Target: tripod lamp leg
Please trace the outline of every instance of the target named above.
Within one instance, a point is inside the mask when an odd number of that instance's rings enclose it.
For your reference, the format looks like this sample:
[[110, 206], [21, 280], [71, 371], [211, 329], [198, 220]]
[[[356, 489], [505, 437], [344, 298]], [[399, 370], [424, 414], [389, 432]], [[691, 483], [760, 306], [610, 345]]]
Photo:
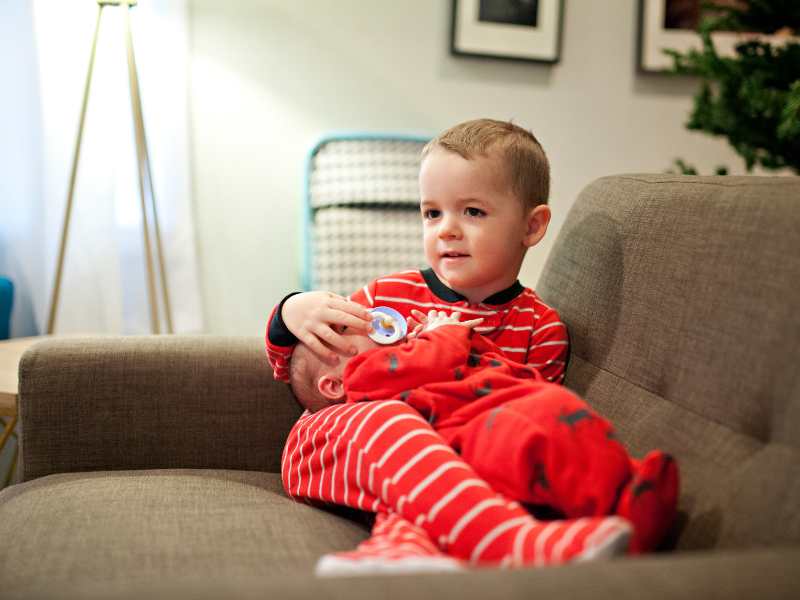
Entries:
[[85, 85], [72, 164], [64, 219], [62, 225], [56, 269], [51, 295], [47, 331], [49, 335], [54, 333], [56, 316], [59, 302], [64, 260], [73, 203], [76, 180], [89, 95], [94, 66], [99, 31], [104, 5], [99, 4]]

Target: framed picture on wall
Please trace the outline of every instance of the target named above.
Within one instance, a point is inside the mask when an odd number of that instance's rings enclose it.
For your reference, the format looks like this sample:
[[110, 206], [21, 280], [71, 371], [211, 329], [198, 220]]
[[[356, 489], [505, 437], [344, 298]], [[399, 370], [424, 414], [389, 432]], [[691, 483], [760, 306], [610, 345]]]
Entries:
[[559, 62], [563, 14], [563, 0], [452, 0], [451, 52], [456, 56], [486, 57], [547, 63]]
[[[697, 30], [701, 17], [702, 0], [639, 0], [639, 36], [638, 67], [641, 72], [665, 72], [671, 69], [673, 65], [672, 58], [663, 52], [664, 49], [673, 49], [684, 53], [691, 49], [702, 50], [702, 43]], [[736, 44], [746, 40], [761, 37], [774, 42], [778, 41], [777, 36], [766, 36], [753, 33], [731, 32], [718, 31], [711, 35], [717, 52], [721, 55], [734, 55]], [[741, 6], [745, 0], [715, 0], [719, 4], [729, 4], [733, 6]]]

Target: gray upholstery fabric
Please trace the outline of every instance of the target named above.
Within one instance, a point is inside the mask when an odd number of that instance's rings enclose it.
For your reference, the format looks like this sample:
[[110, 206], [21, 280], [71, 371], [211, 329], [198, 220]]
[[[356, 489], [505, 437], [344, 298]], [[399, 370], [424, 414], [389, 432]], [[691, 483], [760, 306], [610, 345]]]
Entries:
[[800, 379], [796, 363], [800, 342], [800, 192], [797, 178], [625, 176], [600, 179], [582, 192], [559, 235], [536, 290], [559, 310], [570, 331], [573, 351], [565, 382], [613, 420], [623, 441], [639, 456], [653, 446], [675, 454], [683, 473], [681, 508], [684, 512], [679, 548], [744, 547], [800, 541]]
[[238, 471], [204, 470], [145, 470], [52, 475], [8, 488], [0, 496], [0, 581], [4, 591], [31, 589], [44, 580], [53, 589], [88, 581], [108, 586], [121, 582], [131, 586], [173, 577], [195, 577], [204, 575], [233, 580], [254, 575], [266, 577], [282, 573], [309, 572], [322, 553], [351, 549], [367, 536], [367, 529], [352, 520], [295, 502], [284, 496], [279, 474]]
[[20, 367], [20, 392], [22, 447], [21, 470], [24, 481], [52, 473], [116, 469], [169, 468], [205, 468], [279, 471], [282, 443], [301, 411], [286, 384], [275, 382], [265, 356], [262, 338], [227, 338], [208, 336], [147, 336], [51, 340], [34, 345], [23, 357]]
[[490, 598], [513, 600], [548, 599], [595, 600], [606, 598], [613, 600], [787, 600], [797, 598], [800, 590], [800, 551], [796, 548], [776, 548], [757, 551], [706, 553], [618, 560], [611, 563], [594, 563], [543, 569], [522, 569], [514, 571], [485, 569], [456, 574], [426, 574], [320, 579], [297, 574], [261, 575], [251, 573], [247, 576], [226, 577], [214, 572], [190, 576], [184, 575], [146, 581], [83, 581], [77, 584], [55, 587], [44, 581], [24, 590], [13, 587], [2, 596], [9, 600], [39, 598], [66, 600], [146, 599], [151, 600], [216, 600], [226, 598], [261, 600], [325, 600], [439, 600], [453, 598], [483, 600]]

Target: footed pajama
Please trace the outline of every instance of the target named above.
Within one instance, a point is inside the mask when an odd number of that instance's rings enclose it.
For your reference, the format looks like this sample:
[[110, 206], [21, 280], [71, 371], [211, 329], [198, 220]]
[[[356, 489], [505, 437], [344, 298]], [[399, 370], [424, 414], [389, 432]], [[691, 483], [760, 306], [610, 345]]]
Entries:
[[630, 534], [630, 523], [617, 517], [587, 517], [562, 521], [537, 521], [517, 503], [494, 491], [444, 440], [417, 411], [404, 402], [390, 400], [337, 405], [301, 417], [291, 432], [284, 451], [282, 470], [284, 487], [291, 496], [311, 502], [334, 503], [386, 515], [396, 514], [426, 533], [437, 548], [451, 557], [473, 564], [537, 565], [556, 564], [624, 550]]

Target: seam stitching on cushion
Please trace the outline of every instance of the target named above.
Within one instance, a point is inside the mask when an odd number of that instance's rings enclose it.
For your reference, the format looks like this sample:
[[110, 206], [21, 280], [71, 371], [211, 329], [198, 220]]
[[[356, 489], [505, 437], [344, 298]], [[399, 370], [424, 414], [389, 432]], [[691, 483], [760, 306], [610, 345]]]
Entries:
[[681, 181], [677, 179], [670, 179], [655, 181], [649, 179], [630, 176], [610, 176], [609, 178], [633, 181], [653, 185], [658, 185], [666, 183], [677, 183], [683, 185], [698, 185], [720, 187], [747, 187], [759, 185], [785, 185], [789, 182], [777, 181], [766, 178], [760, 181], [753, 181], [733, 183], [727, 182], [722, 182], [700, 181], [696, 180], [690, 181]]
[[575, 355], [583, 361], [599, 371], [601, 371], [627, 383], [632, 386], [638, 389], [646, 392], [666, 402], [669, 402], [694, 415], [716, 424], [736, 434], [744, 436], [754, 440], [762, 445], [769, 443], [774, 443], [769, 440], [763, 440], [746, 432], [734, 428], [727, 424], [696, 411], [696, 410], [683, 404], [662, 396], [653, 390], [632, 381], [614, 372], [599, 366], [580, 355], [572, 351], [570, 355]]

